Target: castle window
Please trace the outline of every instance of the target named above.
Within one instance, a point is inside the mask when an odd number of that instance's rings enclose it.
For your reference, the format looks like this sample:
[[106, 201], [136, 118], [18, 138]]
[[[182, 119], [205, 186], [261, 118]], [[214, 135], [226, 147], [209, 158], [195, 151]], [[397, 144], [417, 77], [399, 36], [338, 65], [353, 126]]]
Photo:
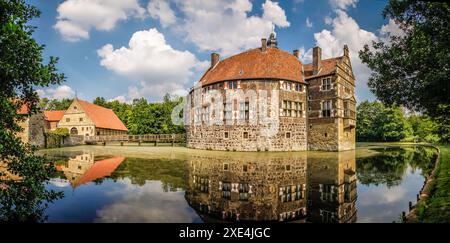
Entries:
[[196, 122], [200, 122], [202, 117], [201, 110], [201, 108], [196, 108], [195, 111], [195, 118]]
[[289, 91], [291, 91], [294, 86], [294, 85], [293, 83], [288, 81], [284, 81], [282, 85], [282, 89]]
[[295, 88], [296, 91], [299, 92], [303, 92], [303, 85], [298, 83], [296, 83]]
[[223, 104], [224, 108], [224, 112], [223, 110], [224, 114], [224, 120], [231, 120], [232, 118], [232, 104], [230, 103], [225, 103]]
[[310, 125], [309, 128], [312, 129], [313, 127], [314, 126]]
[[74, 106], [73, 109], [76, 110], [77, 110], [77, 106]]
[[243, 165], [243, 172], [247, 172], [248, 168], [248, 166], [247, 165]]
[[286, 171], [290, 171], [291, 170], [291, 166], [290, 165], [286, 165], [285, 168]]
[[84, 127], [83, 128], [82, 126], [81, 131], [84, 131]]
[[322, 117], [331, 117], [331, 109], [332, 105], [331, 104], [331, 100], [326, 100], [328, 101], [323, 101], [322, 104]]
[[331, 78], [326, 78], [322, 79], [322, 84], [321, 89], [322, 91], [326, 91], [331, 90]]
[[229, 169], [229, 164], [228, 163], [224, 163], [223, 165], [223, 169], [224, 171], [228, 171]]
[[305, 198], [304, 192], [303, 188], [304, 189], [303, 185], [299, 184], [300, 185], [293, 185], [279, 188], [282, 192], [280, 196], [280, 201], [283, 202], [288, 202], [297, 201]]
[[238, 82], [236, 81], [228, 81], [228, 89], [237, 89], [238, 87]]
[[66, 122], [70, 122], [70, 118], [66, 118]]
[[249, 197], [249, 184], [247, 183], [240, 183], [239, 186], [239, 200], [243, 201], [247, 201]]
[[298, 102], [288, 101], [284, 100], [282, 104], [282, 116], [289, 117], [302, 117], [303, 115], [303, 104], [302, 102]]
[[195, 185], [195, 189], [199, 191], [204, 193], [208, 193], [209, 191], [209, 179], [207, 178], [200, 177], [197, 181], [197, 183]]
[[229, 132], [224, 132], [224, 138], [227, 138], [225, 139], [229, 138]]
[[248, 136], [248, 132], [243, 132], [243, 137], [244, 139], [248, 139], [249, 135]]
[[248, 121], [249, 119], [249, 102], [241, 102], [240, 105], [240, 118], [241, 120], [245, 120]]
[[231, 198], [231, 183], [229, 182], [223, 182], [222, 185], [222, 196], [223, 198], [227, 198], [227, 199]]
[[308, 100], [312, 100], [311, 96], [308, 96]]
[[79, 118], [79, 121], [82, 122], [83, 120], [83, 118]]
[[291, 134], [292, 133], [288, 132], [285, 134], [285, 138], [289, 139], [290, 137], [291, 139]]
[[324, 137], [327, 138], [328, 136], [328, 134], [326, 133], [324, 133]]
[[207, 107], [203, 107], [202, 112], [202, 121], [206, 123], [209, 123], [210, 119], [210, 106], [205, 106]]

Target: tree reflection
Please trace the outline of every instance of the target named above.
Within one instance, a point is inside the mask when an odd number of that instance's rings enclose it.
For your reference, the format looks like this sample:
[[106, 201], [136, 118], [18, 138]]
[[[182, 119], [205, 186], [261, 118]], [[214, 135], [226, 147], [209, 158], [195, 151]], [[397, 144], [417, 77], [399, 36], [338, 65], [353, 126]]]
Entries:
[[435, 154], [432, 149], [421, 146], [417, 146], [413, 147], [390, 147], [379, 149], [373, 149], [381, 154], [374, 156], [361, 158], [357, 159], [357, 173], [359, 182], [364, 185], [380, 185], [385, 184], [388, 188], [399, 185], [409, 165], [410, 165], [413, 170], [417, 169], [421, 169], [424, 176], [426, 176], [431, 170], [434, 165], [430, 162]]

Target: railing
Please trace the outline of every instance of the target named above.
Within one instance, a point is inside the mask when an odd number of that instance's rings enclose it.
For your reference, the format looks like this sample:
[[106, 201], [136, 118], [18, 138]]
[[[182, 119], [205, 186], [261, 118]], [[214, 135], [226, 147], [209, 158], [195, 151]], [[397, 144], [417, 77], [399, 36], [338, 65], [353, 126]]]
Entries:
[[110, 135], [90, 136], [86, 136], [85, 138], [85, 142], [180, 142], [184, 141], [185, 137], [184, 134], [148, 134], [144, 135]]

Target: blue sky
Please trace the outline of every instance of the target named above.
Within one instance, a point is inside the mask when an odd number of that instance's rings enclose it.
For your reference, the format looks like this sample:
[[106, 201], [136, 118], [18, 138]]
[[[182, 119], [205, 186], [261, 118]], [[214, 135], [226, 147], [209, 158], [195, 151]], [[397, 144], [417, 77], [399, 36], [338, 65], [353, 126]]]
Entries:
[[97, 96], [124, 101], [129, 101], [134, 98], [143, 97], [153, 101], [160, 100], [165, 93], [182, 94], [197, 81], [209, 64], [210, 53], [214, 51], [221, 53], [221, 58], [229, 56], [243, 50], [259, 46], [261, 37], [267, 37], [274, 26], [280, 48], [289, 51], [300, 48], [303, 62], [311, 62], [311, 48], [317, 45], [322, 46], [324, 58], [341, 55], [344, 43], [349, 45], [353, 67], [357, 80], [356, 96], [359, 101], [374, 98], [366, 85], [370, 72], [359, 60], [357, 52], [365, 43], [369, 43], [373, 40], [384, 40], [390, 34], [399, 32], [394, 23], [382, 17], [381, 13], [387, 1], [383, 0], [294, 0], [290, 1], [250, 0], [225, 0], [221, 1], [201, 0], [184, 1], [180, 0], [73, 0], [48, 1], [28, 0], [42, 11], [41, 18], [33, 20], [32, 24], [38, 27], [34, 35], [38, 42], [46, 45], [44, 56], [58, 56], [60, 60], [58, 66], [60, 71], [66, 74], [68, 80], [62, 86], [39, 89], [39, 95], [51, 98], [74, 97], [75, 91], [80, 99], [92, 100]]

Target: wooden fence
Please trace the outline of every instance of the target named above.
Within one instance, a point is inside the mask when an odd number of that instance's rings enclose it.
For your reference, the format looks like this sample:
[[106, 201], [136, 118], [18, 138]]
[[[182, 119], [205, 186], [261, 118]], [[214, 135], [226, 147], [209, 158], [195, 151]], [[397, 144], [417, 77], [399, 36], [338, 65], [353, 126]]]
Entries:
[[147, 134], [145, 135], [115, 135], [93, 136], [85, 136], [85, 143], [90, 144], [95, 144], [100, 143], [104, 145], [107, 143], [119, 142], [122, 146], [124, 142], [135, 142], [139, 145], [142, 143], [154, 143], [155, 147], [159, 143], [170, 143], [174, 146], [174, 143], [183, 143], [185, 140], [185, 134]]

